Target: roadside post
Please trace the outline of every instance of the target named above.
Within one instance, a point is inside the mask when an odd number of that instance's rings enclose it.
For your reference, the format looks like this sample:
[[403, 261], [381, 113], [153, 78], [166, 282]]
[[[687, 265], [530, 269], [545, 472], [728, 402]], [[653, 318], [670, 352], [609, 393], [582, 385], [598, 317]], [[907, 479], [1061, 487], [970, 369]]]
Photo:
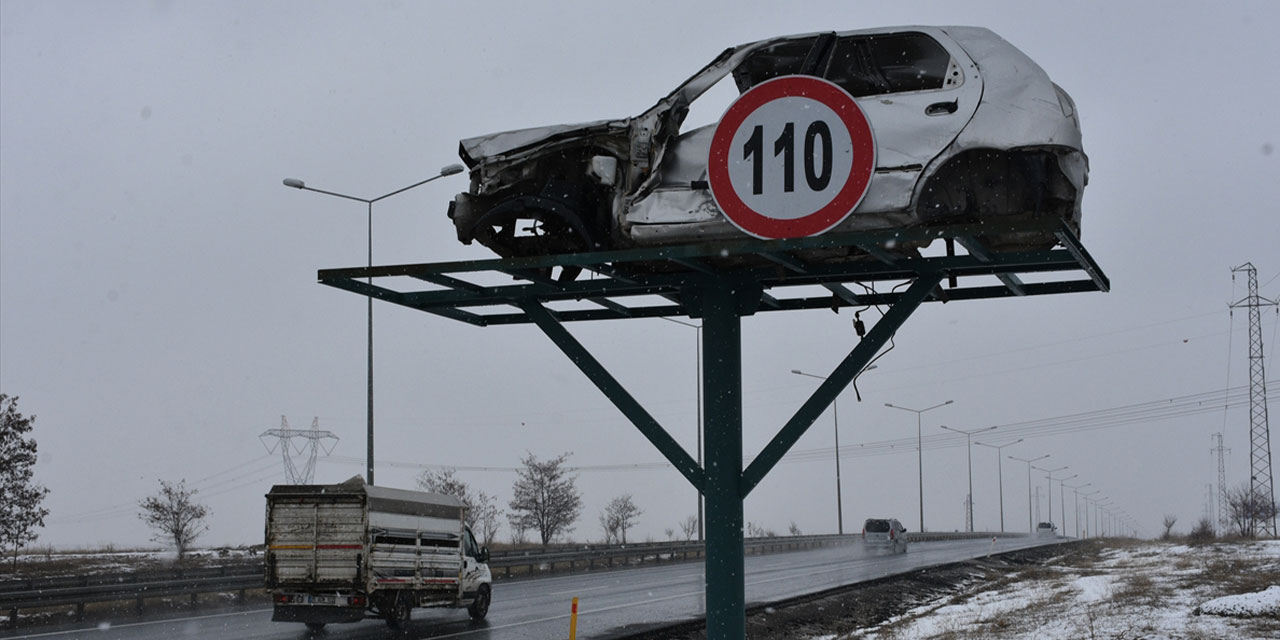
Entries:
[[572, 598], [570, 622], [569, 635], [569, 640], [576, 640], [576, 629], [578, 613], [578, 597]]

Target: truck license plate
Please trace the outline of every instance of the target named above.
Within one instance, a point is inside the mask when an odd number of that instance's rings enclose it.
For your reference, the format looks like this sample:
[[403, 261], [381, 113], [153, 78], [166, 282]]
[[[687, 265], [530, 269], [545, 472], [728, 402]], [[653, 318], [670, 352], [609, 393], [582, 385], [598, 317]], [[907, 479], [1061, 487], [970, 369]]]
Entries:
[[334, 604], [335, 601], [334, 596], [322, 595], [315, 596], [308, 596], [308, 604]]

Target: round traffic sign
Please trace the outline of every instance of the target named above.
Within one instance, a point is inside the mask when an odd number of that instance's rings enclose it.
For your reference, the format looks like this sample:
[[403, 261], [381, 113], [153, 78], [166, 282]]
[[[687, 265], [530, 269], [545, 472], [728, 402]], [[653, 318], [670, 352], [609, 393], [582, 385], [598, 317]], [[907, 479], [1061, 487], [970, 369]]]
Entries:
[[859, 204], [867, 191], [875, 166], [875, 136], [864, 113], [850, 95], [839, 86], [819, 77], [792, 75], [767, 80], [744, 93], [726, 110], [713, 134], [708, 161], [708, 181], [715, 203], [732, 223], [750, 235], [765, 239], [795, 238], [821, 234], [843, 221]]

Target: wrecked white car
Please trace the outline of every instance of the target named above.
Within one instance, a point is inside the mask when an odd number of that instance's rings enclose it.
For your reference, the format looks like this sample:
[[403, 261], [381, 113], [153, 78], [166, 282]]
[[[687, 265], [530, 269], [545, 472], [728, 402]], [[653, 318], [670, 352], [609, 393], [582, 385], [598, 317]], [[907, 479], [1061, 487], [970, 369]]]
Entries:
[[[1074, 102], [1031, 59], [988, 29], [969, 27], [905, 27], [780, 37], [730, 48], [643, 114], [631, 118], [509, 131], [461, 140], [459, 154], [470, 169], [470, 189], [450, 202], [449, 214], [463, 243], [478, 241], [505, 258], [746, 238], [718, 209], [708, 185], [708, 153], [717, 118], [739, 94], [768, 79], [794, 74], [822, 77], [847, 91], [866, 115], [876, 139], [876, 166], [862, 201], [832, 232], [860, 231], [932, 224], [1061, 219], [1078, 235], [1088, 164]], [[1045, 249], [1057, 243], [1053, 233], [1000, 233], [979, 239], [991, 251]], [[824, 261], [865, 258], [859, 248], [822, 253]]]

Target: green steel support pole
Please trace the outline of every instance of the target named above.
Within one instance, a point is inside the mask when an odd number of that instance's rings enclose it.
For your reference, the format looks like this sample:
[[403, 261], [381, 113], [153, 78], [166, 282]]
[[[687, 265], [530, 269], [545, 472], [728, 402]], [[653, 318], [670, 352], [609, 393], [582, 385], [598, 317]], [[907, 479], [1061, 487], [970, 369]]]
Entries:
[[745, 637], [745, 619], [744, 516], [740, 482], [742, 463], [742, 397], [740, 297], [728, 284], [716, 280], [704, 282], [699, 291], [704, 339], [703, 343], [704, 427], [706, 487], [705, 593], [707, 640], [740, 640]]

